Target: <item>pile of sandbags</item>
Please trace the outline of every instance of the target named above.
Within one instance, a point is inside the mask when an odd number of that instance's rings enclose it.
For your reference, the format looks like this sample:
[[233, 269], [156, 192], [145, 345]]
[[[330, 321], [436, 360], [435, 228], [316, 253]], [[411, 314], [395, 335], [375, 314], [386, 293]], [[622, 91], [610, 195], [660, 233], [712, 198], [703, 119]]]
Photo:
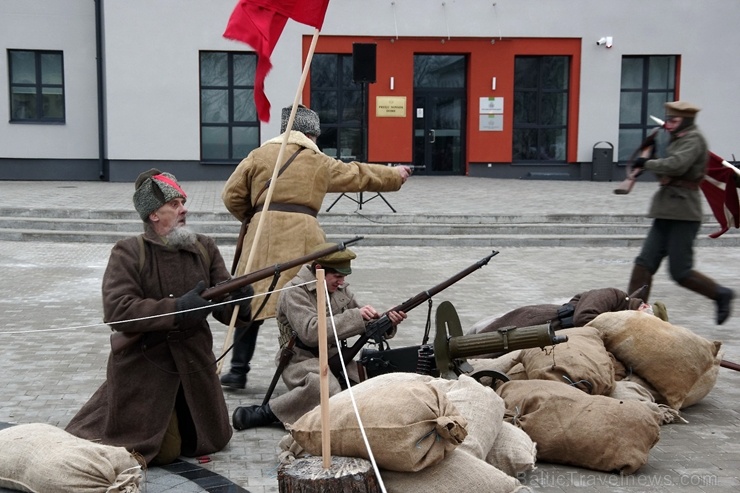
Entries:
[[506, 372], [512, 381], [496, 386], [506, 405], [507, 417], [529, 435], [537, 445], [539, 460], [572, 465], [601, 471], [631, 474], [646, 463], [650, 450], [659, 440], [659, 425], [682, 420], [678, 411], [697, 402], [709, 393], [715, 384], [721, 359], [720, 342], [706, 340], [685, 328], [673, 325], [647, 313], [635, 311], [602, 313], [586, 326], [558, 331], [558, 335], [568, 335], [568, 341], [545, 349], [532, 348], [491, 360], [472, 360], [474, 371], [493, 369]]
[[0, 431], [0, 487], [34, 493], [96, 492], [115, 493], [139, 493], [142, 482], [142, 465], [136, 457], [124, 448], [104, 445], [85, 440], [72, 435], [61, 429], [47, 424], [36, 423], [16, 425]]
[[[409, 493], [433, 491], [452, 491], [460, 487], [471, 493], [500, 493], [531, 491], [514, 476], [534, 469], [536, 449], [532, 440], [514, 427], [503, 422], [504, 401], [491, 389], [464, 375], [458, 380], [447, 380], [408, 373], [391, 373], [378, 376], [353, 387], [352, 391], [368, 441], [387, 491]], [[331, 455], [368, 458], [369, 454], [362, 439], [349, 392], [345, 390], [329, 399]], [[321, 409], [317, 407], [287, 428], [292, 435], [281, 442], [281, 448], [292, 453], [282, 457], [321, 454]]]

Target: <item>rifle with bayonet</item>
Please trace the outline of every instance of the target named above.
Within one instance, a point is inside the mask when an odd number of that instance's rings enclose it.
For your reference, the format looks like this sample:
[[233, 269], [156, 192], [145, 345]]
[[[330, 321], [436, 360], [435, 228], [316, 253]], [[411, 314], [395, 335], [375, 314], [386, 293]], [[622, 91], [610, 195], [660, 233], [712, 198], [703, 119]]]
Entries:
[[[345, 362], [351, 361], [362, 349], [365, 344], [372, 339], [378, 344], [382, 344], [385, 340], [385, 334], [392, 329], [393, 325], [388, 316], [388, 312], [395, 311], [407, 312], [415, 308], [468, 275], [486, 265], [491, 259], [500, 252], [494, 250], [491, 254], [446, 280], [428, 290], [423, 291], [401, 304], [389, 310], [377, 319], [370, 322], [366, 325], [365, 331], [352, 346], [338, 348]], [[339, 352], [328, 359], [328, 363], [333, 375], [342, 375], [342, 365]]]
[[637, 179], [643, 172], [643, 168], [636, 168], [632, 167], [632, 163], [638, 158], [643, 151], [650, 149], [654, 151], [656, 144], [656, 140], [661, 129], [664, 128], [665, 122], [657, 117], [650, 115], [650, 118], [657, 123], [659, 127], [654, 128], [647, 136], [636, 150], [632, 154], [628, 161], [627, 173], [627, 177], [614, 189], [614, 193], [622, 195], [630, 193], [635, 184]]
[[[285, 270], [308, 263], [335, 252], [344, 250], [349, 245], [362, 239], [362, 236], [358, 236], [353, 239], [338, 243], [334, 246], [323, 249], [286, 262], [273, 265], [217, 284], [203, 291], [200, 296], [205, 299], [210, 300], [219, 299], [236, 290], [266, 278], [278, 275]], [[111, 350], [113, 354], [117, 354], [138, 342], [147, 332], [128, 332], [116, 331], [111, 334]]]

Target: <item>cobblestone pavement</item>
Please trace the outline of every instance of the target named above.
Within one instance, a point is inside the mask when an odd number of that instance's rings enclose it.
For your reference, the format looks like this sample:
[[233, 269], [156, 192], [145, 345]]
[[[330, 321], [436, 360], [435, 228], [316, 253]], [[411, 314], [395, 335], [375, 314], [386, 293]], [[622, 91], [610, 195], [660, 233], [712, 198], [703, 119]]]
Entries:
[[[100, 284], [111, 244], [30, 243], [0, 241], [0, 342], [1, 352], [0, 423], [44, 423], [64, 427], [104, 379], [110, 330], [101, 323]], [[727, 492], [740, 490], [740, 374], [723, 367], [715, 389], [704, 400], [681, 413], [690, 423], [663, 425], [659, 442], [651, 452], [649, 461], [636, 475], [623, 477], [559, 465], [541, 464], [524, 481], [535, 490], [549, 492], [656, 491]], [[559, 303], [584, 290], [611, 286], [625, 288], [636, 251], [628, 247], [572, 248], [519, 247], [503, 249], [489, 264], [437, 296], [436, 303], [449, 299], [457, 308], [464, 328], [484, 318], [531, 303]], [[400, 213], [444, 208], [447, 212], [521, 212], [605, 213], [617, 209], [621, 212], [640, 213], [646, 209], [655, 184], [640, 184], [629, 197], [612, 196], [610, 183], [473, 179], [461, 177], [438, 179], [413, 178], [401, 192], [385, 196]], [[358, 245], [350, 283], [360, 298], [382, 311], [443, 280], [491, 252], [480, 248], [426, 247], [373, 247]], [[210, 456], [211, 462], [201, 466], [252, 492], [277, 492], [277, 442], [286, 432], [277, 426], [237, 432], [227, 448]], [[132, 184], [41, 182], [0, 182], [0, 207], [46, 207], [130, 209]], [[662, 268], [655, 278], [652, 299], [665, 301], [671, 321], [712, 340], [722, 340], [726, 360], [740, 362], [740, 312], [723, 326], [713, 325], [714, 303], [675, 285]], [[229, 408], [261, 402], [274, 370], [273, 358], [277, 348], [275, 321], [269, 321], [261, 331], [247, 390], [225, 392]], [[697, 269], [739, 290], [736, 272], [740, 250], [720, 247], [697, 248]], [[221, 210], [219, 183], [196, 182], [183, 184], [190, 197], [191, 210]], [[392, 343], [393, 348], [420, 344], [427, 310], [420, 308], [411, 312]], [[148, 493], [168, 491], [204, 491], [193, 485], [174, 484], [156, 467], [147, 474]], [[217, 353], [224, 341], [226, 327], [212, 320]], [[343, 198], [332, 212], [354, 212], [356, 205]], [[221, 248], [227, 263], [233, 258], [233, 248]], [[386, 208], [385, 204], [375, 201], [365, 207]], [[329, 195], [325, 206], [337, 198]], [[277, 393], [286, 391], [280, 382]]]

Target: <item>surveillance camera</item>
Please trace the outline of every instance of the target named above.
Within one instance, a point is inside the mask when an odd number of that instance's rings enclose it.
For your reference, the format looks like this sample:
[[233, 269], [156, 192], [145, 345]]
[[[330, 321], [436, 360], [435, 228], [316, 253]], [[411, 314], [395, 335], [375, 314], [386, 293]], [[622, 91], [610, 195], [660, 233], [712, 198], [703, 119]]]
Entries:
[[597, 46], [605, 45], [607, 48], [611, 48], [613, 45], [613, 39], [610, 35], [606, 37], [602, 37], [596, 42]]

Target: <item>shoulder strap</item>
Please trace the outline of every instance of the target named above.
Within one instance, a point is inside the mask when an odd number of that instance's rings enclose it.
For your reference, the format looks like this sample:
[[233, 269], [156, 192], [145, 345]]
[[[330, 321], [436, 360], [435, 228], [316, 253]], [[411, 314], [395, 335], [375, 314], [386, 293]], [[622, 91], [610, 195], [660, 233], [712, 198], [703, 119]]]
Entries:
[[[278, 177], [283, 174], [283, 173], [294, 160], [302, 151], [307, 148], [300, 147], [284, 164], [280, 169], [277, 176]], [[268, 179], [263, 187], [257, 195], [252, 205], [255, 207], [257, 206], [257, 203], [262, 194], [269, 188], [272, 178]]]
[[209, 266], [210, 264], [210, 256], [206, 248], [201, 242], [199, 239], [196, 241], [196, 245], [198, 248], [205, 261], [206, 265]]

